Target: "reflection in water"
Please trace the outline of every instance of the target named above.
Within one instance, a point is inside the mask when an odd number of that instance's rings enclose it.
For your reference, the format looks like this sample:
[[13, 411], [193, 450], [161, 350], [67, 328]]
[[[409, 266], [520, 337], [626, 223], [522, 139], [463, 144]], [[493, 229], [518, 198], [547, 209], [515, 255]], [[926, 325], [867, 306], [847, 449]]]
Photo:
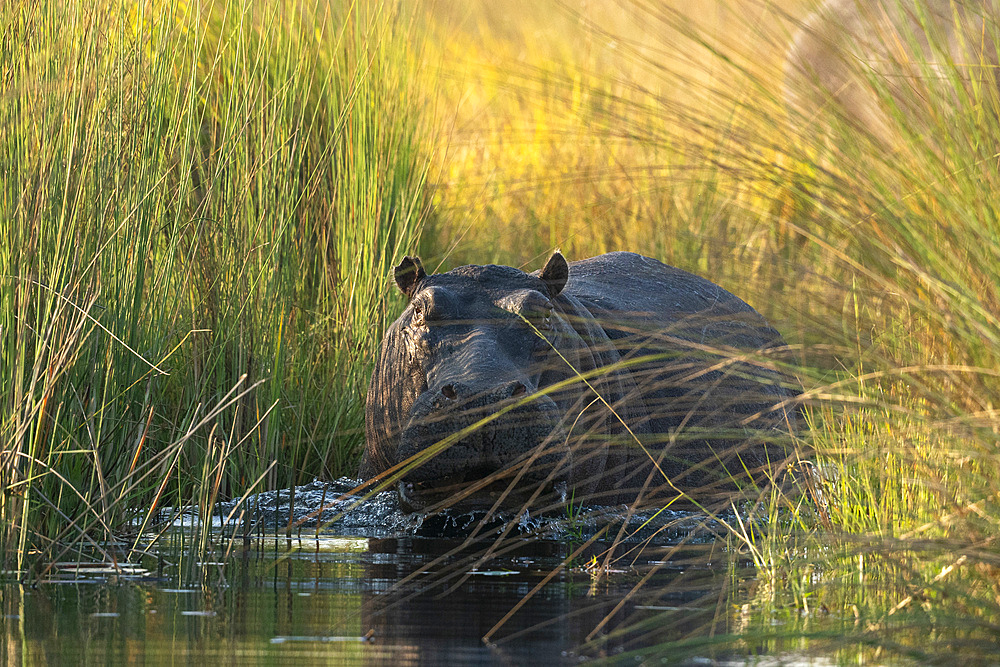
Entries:
[[[470, 661], [491, 658], [517, 665], [537, 661], [551, 664], [576, 656], [606, 655], [660, 643], [702, 625], [714, 615], [726, 574], [704, 566], [707, 547], [695, 547], [682, 553], [668, 566], [649, 560], [649, 554], [605, 578], [595, 577], [580, 565], [552, 573], [572, 551], [572, 545], [523, 541], [504, 545], [508, 551], [484, 568], [472, 569], [482, 554], [482, 548], [460, 549], [429, 568], [423, 567], [448, 547], [431, 540], [380, 540], [372, 548], [386, 557], [370, 567], [372, 587], [363, 604], [363, 625], [390, 646], [407, 646], [424, 661], [441, 662], [459, 655]], [[580, 555], [577, 562], [583, 565], [603, 549], [595, 545]], [[647, 585], [632, 593], [645, 576], [652, 576]], [[670, 621], [665, 614], [684, 617], [680, 623]], [[394, 584], [407, 579], [406, 587]]]
[[603, 550], [602, 545], [514, 538], [496, 544], [491, 540], [465, 545], [454, 539], [402, 537], [372, 539], [316, 537], [240, 542], [224, 562], [194, 564], [200, 585], [186, 586], [178, 574], [188, 568], [185, 552], [165, 549], [144, 559], [147, 570], [124, 575], [64, 573], [34, 588], [15, 585], [2, 586], [3, 663], [206, 661], [246, 664], [267, 664], [290, 661], [372, 664], [461, 663], [553, 664], [647, 647], [672, 639], [726, 632], [732, 571], [719, 543], [649, 545], [612, 563], [614, 570], [599, 578], [590, 570]]

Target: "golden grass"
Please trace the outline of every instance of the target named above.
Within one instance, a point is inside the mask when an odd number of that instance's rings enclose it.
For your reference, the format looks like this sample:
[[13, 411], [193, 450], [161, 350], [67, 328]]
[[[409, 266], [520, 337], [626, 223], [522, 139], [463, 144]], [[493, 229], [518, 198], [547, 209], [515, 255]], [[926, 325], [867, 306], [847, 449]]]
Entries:
[[[813, 610], [827, 604], [877, 618], [859, 631], [866, 642], [913, 610], [923, 624], [934, 623], [906, 591], [916, 581], [950, 628], [992, 622], [1000, 592], [993, 577], [998, 480], [1000, 295], [996, 147], [981, 138], [998, 135], [989, 111], [997, 96], [988, 90], [951, 118], [934, 118], [930, 132], [903, 131], [903, 144], [886, 148], [853, 128], [785, 114], [782, 68], [789, 37], [811, 2], [647, 2], [623, 0], [604, 3], [490, 3], [436, 4], [419, 15], [429, 43], [420, 73], [442, 138], [434, 154], [434, 216], [421, 242], [428, 267], [497, 261], [533, 269], [556, 247], [573, 259], [618, 249], [638, 251], [713, 279], [760, 309], [797, 349], [811, 415], [809, 441], [816, 448], [830, 520], [802, 550], [783, 546], [788, 534], [770, 533], [767, 548], [755, 546], [769, 591], [752, 604], [778, 605], [777, 589]], [[861, 585], [849, 574], [860, 552], [881, 565]], [[804, 574], [818, 551], [829, 554], [823, 579]], [[976, 549], [975, 565], [947, 557], [948, 550]], [[902, 634], [899, 646], [920, 645], [921, 633]], [[941, 601], [960, 592], [960, 606]]]
[[[754, 93], [744, 82], [734, 83], [733, 68], [723, 66], [711, 50], [720, 46], [699, 43], [705, 34], [732, 37], [726, 28], [750, 35], [762, 25], [750, 22], [756, 3], [748, 3], [742, 12], [729, 11], [720, 3], [677, 3], [677, 15], [667, 8], [645, 9], [638, 3], [595, 3], [576, 6], [470, 3], [463, 10], [429, 12], [428, 90], [439, 91], [435, 103], [442, 135], [437, 203], [451, 223], [435, 241], [438, 248], [455, 248], [463, 261], [471, 254], [465, 247], [520, 262], [556, 245], [575, 255], [625, 248], [670, 253], [670, 232], [686, 226], [679, 218], [690, 217], [690, 182], [706, 179], [709, 159], [695, 165], [691, 151], [704, 151], [709, 158], [721, 137], [692, 115], [695, 109], [710, 109], [718, 118], [733, 114], [737, 103]], [[773, 28], [763, 32], [771, 41], [747, 39], [757, 70], [779, 67], [780, 47]], [[683, 11], [697, 5], [699, 18], [688, 25]], [[776, 91], [764, 102], [774, 105]]]

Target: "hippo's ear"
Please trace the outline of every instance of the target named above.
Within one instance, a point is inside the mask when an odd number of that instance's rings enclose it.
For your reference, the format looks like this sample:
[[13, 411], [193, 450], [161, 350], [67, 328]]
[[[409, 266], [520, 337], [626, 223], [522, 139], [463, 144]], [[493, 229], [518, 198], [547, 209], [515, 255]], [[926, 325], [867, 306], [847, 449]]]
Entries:
[[554, 298], [562, 291], [566, 284], [569, 276], [569, 271], [567, 261], [558, 249], [553, 253], [540, 273], [540, 278], [545, 284], [549, 293], [550, 298]]
[[394, 270], [394, 278], [397, 286], [407, 297], [412, 299], [421, 280], [425, 278], [426, 274], [419, 257], [415, 257], [406, 256]]

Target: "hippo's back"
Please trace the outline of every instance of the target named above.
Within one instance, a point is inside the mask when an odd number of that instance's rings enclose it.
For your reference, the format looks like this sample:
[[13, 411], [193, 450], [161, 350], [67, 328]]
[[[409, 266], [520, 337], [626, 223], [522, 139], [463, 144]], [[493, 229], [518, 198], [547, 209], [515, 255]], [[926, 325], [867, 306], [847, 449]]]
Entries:
[[[627, 252], [617, 252], [571, 263], [568, 283], [562, 297], [576, 299], [598, 322], [624, 361], [644, 360], [628, 367], [637, 387], [625, 402], [643, 404], [641, 423], [629, 425], [645, 432], [650, 451], [663, 450], [662, 469], [677, 483], [689, 487], [715, 484], [718, 478], [703, 474], [704, 468], [689, 463], [716, 456], [731, 473], [743, 466], [764, 467], [786, 456], [782, 446], [752, 433], [794, 431], [796, 418], [787, 401], [796, 391], [796, 383], [776, 370], [766, 357], [768, 350], [785, 344], [780, 335], [749, 305], [721, 287], [705, 279], [647, 257]], [[616, 457], [608, 461], [609, 468], [635, 472], [628, 484], [641, 485], [649, 455], [636, 448], [620, 448]], [[731, 458], [738, 452], [742, 460]]]
[[602, 325], [612, 339], [621, 339], [642, 331], [660, 334], [704, 344], [754, 350], [782, 344], [781, 336], [749, 305], [728, 291], [706, 279], [647, 257], [629, 252], [613, 252], [595, 257], [570, 263], [570, 277], [564, 292], [578, 299]]

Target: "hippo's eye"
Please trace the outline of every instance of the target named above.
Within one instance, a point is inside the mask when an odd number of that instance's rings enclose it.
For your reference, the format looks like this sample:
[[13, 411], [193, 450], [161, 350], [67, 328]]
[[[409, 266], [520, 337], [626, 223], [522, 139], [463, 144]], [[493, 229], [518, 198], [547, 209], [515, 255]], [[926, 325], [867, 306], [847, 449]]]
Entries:
[[535, 319], [537, 327], [542, 330], [547, 330], [551, 328], [552, 320], [552, 303], [547, 303], [539, 309], [539, 311], [534, 319]]
[[538, 305], [525, 312], [522, 316], [534, 327], [541, 331], [545, 331], [551, 329], [552, 321], [552, 305], [548, 303]]
[[416, 327], [421, 327], [425, 325], [425, 317], [422, 308], [419, 306], [415, 306], [413, 310], [413, 314], [411, 318], [411, 326]]

